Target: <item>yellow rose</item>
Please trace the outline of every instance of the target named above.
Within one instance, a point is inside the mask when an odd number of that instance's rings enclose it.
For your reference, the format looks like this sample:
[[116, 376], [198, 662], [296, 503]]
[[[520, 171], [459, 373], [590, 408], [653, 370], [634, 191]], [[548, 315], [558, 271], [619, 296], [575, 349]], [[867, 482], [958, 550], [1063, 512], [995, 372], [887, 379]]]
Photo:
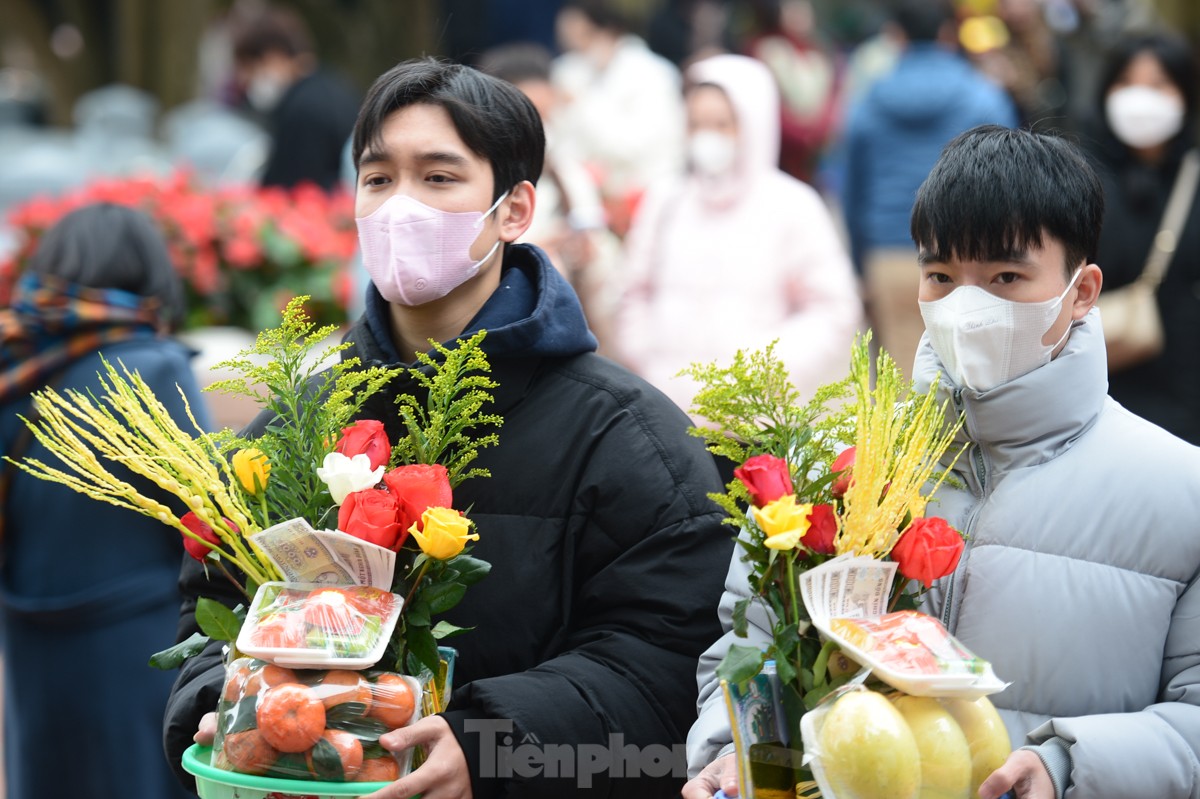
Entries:
[[270, 464], [263, 452], [256, 448], [246, 448], [235, 453], [232, 458], [232, 465], [235, 475], [242, 486], [250, 495], [257, 496], [265, 489], [270, 473]]
[[755, 511], [756, 521], [766, 536], [764, 543], [766, 547], [777, 550], [794, 550], [807, 531], [810, 523], [808, 518], [813, 506], [809, 504], [797, 504], [795, 495], [788, 494]]
[[457, 511], [449, 508], [441, 507], [430, 507], [423, 512], [420, 523], [414, 523], [409, 530], [423, 552], [429, 557], [440, 560], [449, 560], [462, 552], [468, 540], [479, 540], [479, 534], [469, 534], [470, 522]]

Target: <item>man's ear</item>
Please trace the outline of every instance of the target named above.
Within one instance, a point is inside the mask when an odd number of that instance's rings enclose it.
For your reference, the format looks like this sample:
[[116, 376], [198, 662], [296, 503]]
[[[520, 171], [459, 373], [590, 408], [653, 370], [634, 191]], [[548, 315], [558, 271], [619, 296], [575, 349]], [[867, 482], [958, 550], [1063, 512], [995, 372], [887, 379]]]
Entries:
[[497, 209], [500, 240], [506, 243], [512, 243], [525, 233], [532, 223], [536, 200], [536, 190], [530, 181], [522, 181], [513, 187], [509, 195]]
[[1079, 320], [1085, 316], [1095, 304], [1102, 286], [1103, 278], [1101, 268], [1095, 263], [1083, 266], [1077, 282], [1077, 293], [1072, 306], [1072, 319]]

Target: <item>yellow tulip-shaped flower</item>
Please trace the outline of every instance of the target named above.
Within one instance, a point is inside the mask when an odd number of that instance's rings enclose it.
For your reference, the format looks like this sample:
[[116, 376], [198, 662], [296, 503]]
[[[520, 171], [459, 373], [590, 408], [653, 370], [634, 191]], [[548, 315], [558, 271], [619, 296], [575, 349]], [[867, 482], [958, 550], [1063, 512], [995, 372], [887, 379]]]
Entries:
[[777, 550], [794, 550], [809, 528], [810, 522], [808, 518], [813, 506], [809, 504], [798, 504], [794, 494], [787, 494], [755, 511], [755, 519], [766, 536], [764, 543], [766, 547]]
[[423, 512], [420, 524], [414, 523], [409, 530], [426, 556], [439, 560], [447, 560], [456, 556], [462, 552], [468, 540], [479, 540], [479, 535], [469, 533], [471, 523], [456, 510], [443, 507], [430, 507]]
[[270, 473], [270, 464], [265, 454], [257, 448], [246, 448], [235, 453], [232, 458], [232, 467], [238, 480], [245, 490], [252, 496], [256, 496], [264, 492]]

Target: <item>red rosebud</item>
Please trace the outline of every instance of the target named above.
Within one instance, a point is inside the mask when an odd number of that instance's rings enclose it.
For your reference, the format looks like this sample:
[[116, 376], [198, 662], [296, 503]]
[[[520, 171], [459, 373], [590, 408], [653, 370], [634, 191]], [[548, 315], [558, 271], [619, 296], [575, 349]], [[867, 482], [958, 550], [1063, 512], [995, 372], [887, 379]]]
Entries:
[[793, 493], [793, 487], [787, 462], [771, 454], [760, 454], [747, 459], [743, 465], [734, 470], [734, 476], [744, 484], [748, 491], [755, 507], [761, 508], [781, 497]]
[[964, 547], [963, 537], [943, 519], [938, 517], [916, 518], [901, 536], [891, 551], [891, 558], [897, 562], [899, 572], [908, 579], [920, 581], [927, 589], [933, 581], [952, 573], [957, 566]]
[[377, 545], [395, 551], [403, 540], [398, 503], [395, 497], [386, 491], [375, 488], [348, 494], [339, 509], [338, 520], [338, 529], [348, 534]]
[[828, 555], [834, 554], [835, 550], [834, 542], [837, 532], [837, 524], [832, 506], [827, 504], [819, 504], [813, 506], [808, 516], [809, 528], [800, 541], [806, 548], [814, 553]]
[[400, 541], [401, 545], [413, 524], [419, 523], [424, 512], [431, 507], [452, 508], [452, 491], [447, 470], [440, 464], [411, 464], [398, 467], [385, 474], [383, 479], [388, 489], [397, 500], [402, 531]]
[[836, 457], [831, 466], [831, 473], [838, 474], [831, 486], [831, 493], [834, 499], [841, 499], [849, 488], [852, 476], [852, 470], [856, 457], [856, 447], [852, 446], [843, 451]]
[[[192, 533], [215, 545], [221, 545], [221, 539], [209, 525], [201, 520], [194, 512], [189, 511], [179, 520]], [[203, 561], [209, 553], [213, 550], [201, 543], [181, 533], [185, 549], [189, 555], [198, 561]], [[225, 520], [233, 532], [239, 532], [238, 527], [230, 521]]]
[[334, 450], [350, 458], [360, 454], [367, 454], [372, 470], [387, 464], [390, 457], [391, 448], [383, 423], [377, 420], [360, 420], [342, 430], [342, 435]]

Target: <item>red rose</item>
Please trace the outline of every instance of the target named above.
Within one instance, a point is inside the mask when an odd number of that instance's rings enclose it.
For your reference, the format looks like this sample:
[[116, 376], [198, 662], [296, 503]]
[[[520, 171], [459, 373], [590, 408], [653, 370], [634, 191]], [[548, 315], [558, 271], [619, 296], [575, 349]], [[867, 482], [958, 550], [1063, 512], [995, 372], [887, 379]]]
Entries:
[[957, 566], [964, 547], [963, 537], [941, 517], [915, 518], [906, 531], [902, 534], [891, 552], [892, 559], [897, 562], [899, 572], [908, 579], [920, 581], [928, 588], [933, 581], [952, 573]]
[[[215, 545], [221, 545], [221, 540], [212, 528], [204, 522], [193, 512], [189, 511], [179, 520], [192, 533]], [[203, 561], [209, 553], [213, 550], [201, 543], [181, 533], [184, 547], [188, 554], [198, 561]], [[225, 520], [234, 533], [239, 531], [236, 525], [227, 520]]]
[[372, 470], [387, 464], [390, 457], [391, 447], [382, 422], [375, 420], [361, 420], [343, 429], [341, 438], [334, 449], [349, 458], [359, 454], [367, 454]]
[[761, 508], [781, 497], [793, 493], [793, 487], [787, 462], [771, 454], [762, 454], [751, 457], [741, 466], [734, 470], [734, 476], [742, 482], [749, 492], [755, 507]]
[[424, 512], [431, 507], [452, 508], [452, 491], [447, 470], [443, 465], [412, 464], [398, 467], [385, 474], [383, 479], [388, 489], [397, 500], [402, 531], [400, 540], [402, 544], [414, 522], [419, 523]]
[[809, 528], [801, 540], [802, 544], [809, 550], [815, 553], [829, 555], [835, 552], [834, 540], [837, 533], [837, 524], [832, 506], [827, 504], [819, 504], [813, 506], [808, 516]]
[[835, 459], [831, 465], [831, 472], [837, 475], [831, 487], [831, 494], [836, 499], [841, 499], [849, 488], [852, 476], [852, 468], [855, 462], [856, 454], [856, 448], [852, 446], [841, 452]]
[[341, 531], [382, 547], [396, 551], [403, 540], [398, 502], [392, 494], [379, 488], [349, 493], [338, 511], [338, 527]]

